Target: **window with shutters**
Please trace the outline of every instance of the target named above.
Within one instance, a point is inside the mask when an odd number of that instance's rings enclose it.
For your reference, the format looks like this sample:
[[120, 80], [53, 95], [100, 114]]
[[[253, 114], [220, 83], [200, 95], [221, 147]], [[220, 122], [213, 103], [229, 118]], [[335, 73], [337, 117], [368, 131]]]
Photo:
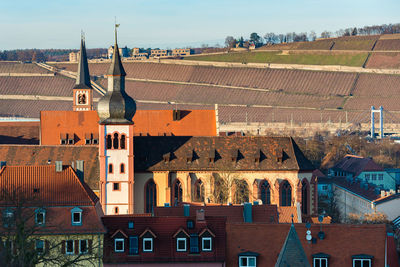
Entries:
[[199, 253], [199, 239], [197, 234], [191, 234], [190, 237], [190, 253]]
[[79, 240], [79, 253], [82, 254], [87, 254], [88, 252], [88, 240]]
[[129, 239], [129, 255], [137, 255], [139, 253], [138, 248], [138, 237], [136, 236], [130, 236]]
[[124, 239], [122, 238], [116, 238], [114, 241], [114, 251], [117, 252], [124, 252]]
[[71, 255], [74, 254], [74, 240], [68, 240], [66, 241], [65, 242], [65, 252], [67, 255]]
[[153, 238], [143, 238], [143, 252], [153, 252]]

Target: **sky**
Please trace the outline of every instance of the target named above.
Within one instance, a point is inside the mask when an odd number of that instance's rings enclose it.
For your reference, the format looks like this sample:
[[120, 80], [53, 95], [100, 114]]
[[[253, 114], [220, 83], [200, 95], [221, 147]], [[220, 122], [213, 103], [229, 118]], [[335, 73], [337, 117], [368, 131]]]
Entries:
[[52, 48], [79, 49], [81, 30], [85, 32], [87, 48], [104, 48], [113, 44], [115, 16], [120, 25], [118, 33], [119, 46], [154, 48], [198, 47], [202, 44], [214, 45], [218, 43], [222, 46], [226, 36], [243, 37], [248, 38], [252, 32], [256, 32], [261, 36], [268, 32], [282, 33], [293, 32], [309, 32], [313, 30], [318, 34], [325, 30], [334, 31], [345, 28], [394, 23], [400, 23], [400, 0], [268, 0], [164, 0], [28, 0], [1, 0], [0, 17], [0, 50], [35, 48], [48, 49]]

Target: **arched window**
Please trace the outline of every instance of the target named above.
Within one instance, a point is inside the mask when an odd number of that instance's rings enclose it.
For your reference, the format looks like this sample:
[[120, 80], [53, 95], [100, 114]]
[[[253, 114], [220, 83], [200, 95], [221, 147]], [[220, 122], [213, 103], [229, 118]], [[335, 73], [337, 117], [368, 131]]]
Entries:
[[285, 180], [281, 185], [281, 206], [291, 206], [292, 191], [291, 186], [288, 181]]
[[301, 206], [303, 215], [304, 214], [308, 214], [308, 205], [309, 187], [308, 182], [305, 180], [303, 180], [302, 185], [302, 199]]
[[126, 164], [122, 163], [120, 165], [120, 173], [125, 173], [125, 165]]
[[156, 189], [156, 185], [153, 180], [151, 180], [146, 184], [145, 189], [145, 212], [148, 213], [153, 213], [153, 209], [156, 205], [157, 198]]
[[108, 173], [113, 173], [113, 165], [110, 163], [108, 166]]
[[235, 191], [234, 192], [234, 200], [233, 200], [235, 204], [239, 204], [250, 201], [249, 200], [249, 190], [247, 182], [244, 180], [240, 180], [236, 179], [234, 182]]
[[197, 180], [195, 184], [194, 192], [194, 196], [193, 200], [197, 202], [204, 202], [204, 185], [202, 181], [201, 180]]
[[261, 182], [260, 189], [260, 198], [263, 204], [271, 204], [271, 189], [269, 184], [268, 181], [265, 180]]
[[179, 202], [180, 204], [182, 201], [182, 194], [183, 192], [181, 182], [178, 180], [176, 180], [174, 185], [173, 196], [174, 206], [177, 206]]
[[107, 135], [106, 140], [106, 147], [107, 149], [111, 149], [112, 147], [112, 137], [109, 133], [109, 135]]
[[119, 147], [119, 137], [118, 133], [114, 133], [113, 144], [113, 149], [118, 149]]
[[125, 149], [126, 145], [126, 136], [125, 135], [121, 135], [120, 143], [120, 147], [121, 149]]

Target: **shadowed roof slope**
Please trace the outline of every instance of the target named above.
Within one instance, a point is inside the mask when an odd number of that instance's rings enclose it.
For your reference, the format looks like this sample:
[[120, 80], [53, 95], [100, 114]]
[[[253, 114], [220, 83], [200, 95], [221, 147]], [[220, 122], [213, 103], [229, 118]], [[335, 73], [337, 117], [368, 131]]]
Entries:
[[135, 137], [134, 143], [135, 165], [135, 170], [140, 171], [183, 170], [207, 170], [211, 171], [216, 170], [221, 171], [252, 170], [284, 170], [313, 171], [314, 167], [308, 159], [300, 152], [298, 147], [290, 137], [203, 137], [177, 136], [172, 136], [170, 137]]
[[287, 236], [277, 260], [275, 267], [286, 267], [293, 266], [302, 267], [306, 267], [310, 266], [303, 248], [295, 229], [294, 224], [292, 224], [290, 228], [289, 232]]
[[368, 171], [384, 171], [384, 170], [381, 166], [377, 164], [370, 158], [365, 158], [357, 156], [351, 155], [346, 155], [344, 158], [334, 165], [333, 169], [335, 170], [339, 170], [347, 172], [354, 174], [354, 176], [358, 176], [361, 172]]
[[0, 172], [0, 188], [6, 191], [2, 191], [3, 199], [7, 199], [7, 194], [17, 193], [20, 198], [30, 203], [41, 203], [47, 206], [69, 206], [73, 205], [90, 206], [94, 206], [98, 200], [95, 194], [89, 188], [86, 184], [81, 182], [71, 167], [64, 167], [60, 173], [56, 171], [55, 165], [50, 165], [46, 166], [4, 166]]

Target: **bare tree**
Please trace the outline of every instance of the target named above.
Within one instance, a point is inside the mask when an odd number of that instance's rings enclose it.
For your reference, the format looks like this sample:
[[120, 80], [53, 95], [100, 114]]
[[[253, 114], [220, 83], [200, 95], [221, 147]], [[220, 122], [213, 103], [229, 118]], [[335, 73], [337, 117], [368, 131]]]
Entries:
[[[35, 266], [38, 264], [45, 266], [77, 266], [98, 265], [98, 262], [101, 258], [101, 241], [98, 239], [85, 239], [86, 248], [80, 246], [80, 252], [76, 254], [70, 255], [64, 252], [66, 243], [65, 240], [73, 240], [77, 236], [60, 233], [59, 226], [50, 224], [48, 219], [44, 224], [44, 217], [38, 217], [38, 211], [47, 209], [44, 205], [34, 199], [26, 199], [19, 189], [12, 192], [8, 192], [2, 189], [0, 201], [1, 203], [0, 250], [0, 261], [4, 267], [16, 267]], [[39, 216], [46, 216], [41, 213]]]

